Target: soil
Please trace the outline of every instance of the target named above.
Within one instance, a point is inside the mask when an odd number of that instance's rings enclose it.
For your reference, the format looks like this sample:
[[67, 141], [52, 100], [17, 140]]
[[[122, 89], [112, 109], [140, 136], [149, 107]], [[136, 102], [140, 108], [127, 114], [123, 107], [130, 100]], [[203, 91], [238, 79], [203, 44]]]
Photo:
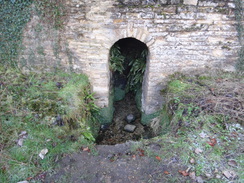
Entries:
[[[142, 149], [137, 149], [134, 151], [132, 151], [132, 147], [136, 147], [139, 142], [133, 142], [131, 141], [126, 143], [114, 145], [98, 145], [95, 147], [96, 151], [95, 154], [90, 151], [82, 151], [75, 154], [69, 155], [65, 157], [59, 162], [59, 166], [53, 174], [47, 176], [44, 182], [48, 183], [53, 182], [57, 183], [57, 182], [88, 183], [97, 183], [101, 182], [110, 183], [143, 183], [150, 182], [154, 183], [163, 182], [168, 182], [170, 178], [173, 181], [175, 175], [179, 174], [178, 170], [184, 170], [188, 168], [179, 163], [181, 160], [176, 156], [166, 161], [160, 161], [154, 157], [143, 156], [146, 149], [150, 149], [158, 153], [161, 153], [161, 146], [156, 143], [149, 144]], [[188, 177], [182, 177], [182, 182], [184, 182], [191, 179]]]
[[[136, 104], [134, 95], [132, 93], [128, 93], [123, 100], [115, 102], [114, 106], [115, 108], [114, 117], [111, 125], [106, 129], [100, 131], [96, 141], [97, 144], [104, 145], [113, 145], [126, 142], [126, 141], [131, 140], [138, 140], [142, 138], [149, 138], [153, 137], [153, 135], [152, 131], [148, 126], [144, 126], [140, 123], [141, 119], [140, 112], [137, 107]], [[128, 124], [126, 120], [126, 116], [132, 113], [135, 117], [135, 121], [129, 124], [135, 125], [136, 127], [135, 131], [133, 133], [125, 131], [124, 128], [126, 124]]]
[[[46, 174], [43, 182], [50, 183], [64, 183], [68, 182], [77, 183], [97, 183], [101, 182], [110, 183], [145, 183], [150, 182], [154, 183], [169, 182], [196, 182], [200, 183], [207, 182], [243, 182], [244, 178], [241, 169], [243, 169], [243, 153], [244, 129], [241, 124], [243, 124], [243, 80], [232, 81], [235, 87], [232, 88], [230, 84], [225, 84], [228, 80], [217, 79], [215, 85], [207, 85], [202, 88], [204, 95], [204, 100], [201, 98], [193, 98], [199, 106], [199, 109], [208, 114], [217, 114], [221, 113], [230, 115], [233, 122], [231, 123], [224, 122], [220, 123], [213, 121], [206, 117], [209, 121], [206, 120], [198, 124], [189, 124], [185, 122], [178, 125], [182, 128], [177, 128], [176, 133], [139, 141], [129, 141], [132, 140], [137, 140], [146, 136], [147, 131], [144, 126], [140, 124], [140, 116], [135, 104], [130, 95], [126, 96], [125, 100], [115, 103], [115, 109], [114, 122], [106, 131], [101, 132], [96, 144], [91, 147], [81, 147], [80, 151], [74, 154], [66, 155], [58, 162], [56, 168]], [[125, 116], [132, 113], [136, 116], [136, 120], [133, 124], [137, 126], [136, 132], [132, 133], [125, 132], [122, 128], [126, 125]], [[190, 129], [182, 135], [185, 129]], [[187, 104], [189, 102], [182, 100]]]

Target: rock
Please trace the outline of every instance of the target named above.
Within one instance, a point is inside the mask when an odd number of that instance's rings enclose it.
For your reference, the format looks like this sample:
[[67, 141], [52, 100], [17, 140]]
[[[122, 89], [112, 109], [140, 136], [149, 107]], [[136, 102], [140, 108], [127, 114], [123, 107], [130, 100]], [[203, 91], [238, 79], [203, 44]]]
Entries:
[[133, 133], [135, 131], [136, 127], [135, 125], [127, 124], [124, 128], [125, 131]]
[[126, 116], [126, 121], [129, 123], [133, 123], [131, 122], [135, 121], [135, 116], [132, 114], [130, 114]]
[[100, 128], [100, 130], [104, 131], [108, 129], [109, 128], [109, 124], [102, 124]]

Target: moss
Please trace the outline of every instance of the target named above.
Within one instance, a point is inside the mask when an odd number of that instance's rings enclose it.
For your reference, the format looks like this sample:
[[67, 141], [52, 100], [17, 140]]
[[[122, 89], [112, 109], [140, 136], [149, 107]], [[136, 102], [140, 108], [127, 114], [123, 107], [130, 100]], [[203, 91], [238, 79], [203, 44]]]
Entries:
[[142, 112], [141, 117], [141, 123], [144, 125], [149, 125], [152, 119], [153, 119], [159, 116], [161, 112], [162, 111], [157, 111], [157, 112], [150, 114], [146, 114]]
[[114, 110], [115, 110], [113, 106], [114, 97], [112, 93], [109, 98], [109, 103], [108, 107], [101, 108], [98, 113], [97, 118], [101, 124], [107, 124], [112, 123]]
[[125, 90], [120, 88], [121, 87], [114, 87], [114, 101], [118, 101], [122, 100], [125, 96], [126, 92]]
[[168, 91], [174, 93], [178, 93], [183, 91], [187, 89], [188, 87], [189, 89], [189, 85], [188, 84], [183, 82], [184, 81], [178, 80], [175, 80], [171, 81], [168, 85]]
[[141, 103], [142, 93], [142, 88], [138, 89], [136, 92], [135, 99], [137, 108], [141, 111], [142, 107], [142, 101]]

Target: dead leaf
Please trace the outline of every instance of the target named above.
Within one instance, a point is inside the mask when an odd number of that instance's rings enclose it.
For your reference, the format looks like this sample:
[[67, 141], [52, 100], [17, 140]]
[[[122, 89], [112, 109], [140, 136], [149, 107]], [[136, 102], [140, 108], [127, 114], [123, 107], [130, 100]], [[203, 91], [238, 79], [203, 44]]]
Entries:
[[156, 156], [156, 159], [160, 161], [161, 161], [161, 158], [158, 156]]
[[237, 176], [236, 172], [235, 172], [231, 170], [225, 170], [222, 172], [225, 177], [229, 179], [231, 178], [235, 178]]
[[199, 148], [196, 148], [195, 151], [196, 154], [199, 154], [203, 152], [203, 150]]
[[132, 155], [132, 159], [135, 160], [136, 159], [136, 155]]
[[21, 148], [23, 145], [23, 143], [24, 139], [22, 138], [20, 138], [17, 143]]
[[144, 151], [145, 150], [143, 150], [139, 148], [139, 149], [136, 150], [139, 151], [139, 156], [145, 156]]
[[83, 148], [84, 153], [85, 151], [90, 152], [90, 151], [89, 147], [84, 147], [86, 148]]
[[189, 176], [189, 173], [188, 172], [179, 170], [178, 172], [184, 176]]
[[48, 149], [46, 147], [44, 150], [43, 148], [39, 154], [39, 157], [42, 159], [44, 159], [45, 155], [48, 153]]
[[25, 179], [28, 181], [31, 181], [29, 180], [33, 179], [33, 177], [29, 177]]
[[213, 145], [214, 147], [217, 142], [218, 141], [214, 138], [213, 138], [209, 140], [211, 141], [206, 143], [210, 144], [209, 145], [213, 147]]
[[237, 162], [234, 160], [229, 160], [228, 163], [229, 166], [236, 167], [237, 166]]
[[20, 138], [27, 138], [27, 132], [25, 131], [21, 131], [21, 133], [19, 135]]
[[171, 174], [167, 171], [164, 171], [164, 174], [169, 175], [167, 174]]

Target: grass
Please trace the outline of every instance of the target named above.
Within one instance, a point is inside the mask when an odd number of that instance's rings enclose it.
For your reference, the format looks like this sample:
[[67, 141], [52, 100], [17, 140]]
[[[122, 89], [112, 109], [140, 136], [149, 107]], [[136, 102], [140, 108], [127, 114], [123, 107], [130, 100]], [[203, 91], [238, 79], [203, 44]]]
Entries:
[[[244, 80], [243, 74], [239, 73], [232, 73], [216, 71], [211, 73], [204, 73], [196, 75], [185, 75], [177, 73], [171, 77], [166, 89], [162, 92], [167, 101], [167, 110], [171, 116], [169, 128], [169, 132], [158, 136], [153, 139], [143, 140], [139, 148], [145, 149], [146, 155], [155, 159], [155, 156], [160, 156], [164, 164], [168, 164], [174, 156], [179, 158], [179, 164], [174, 168], [179, 168], [180, 166], [191, 167], [190, 172], [195, 172], [196, 176], [201, 176], [207, 182], [228, 182], [233, 179], [228, 179], [223, 175], [223, 171], [227, 170], [234, 171], [237, 175], [233, 181], [236, 182], [242, 182], [244, 179], [241, 169], [243, 169], [243, 156], [242, 152], [243, 128], [243, 108], [238, 107], [237, 103], [243, 103], [243, 89], [241, 84]], [[154, 152], [147, 144], [154, 143], [161, 145], [160, 151]], [[236, 168], [227, 164], [230, 159], [235, 160], [237, 164]], [[184, 180], [177, 174], [173, 178], [179, 182]], [[210, 146], [211, 139], [216, 139], [216, 144]], [[198, 154], [195, 151], [198, 147], [202, 152]], [[195, 163], [190, 163], [191, 158], [195, 159]], [[173, 179], [169, 177], [165, 181], [169, 182]], [[170, 169], [167, 171], [175, 171]]]
[[[88, 147], [94, 156], [99, 155], [93, 142], [97, 124], [94, 115], [98, 109], [95, 105], [93, 96], [89, 89], [89, 83], [86, 76], [77, 74], [60, 72], [52, 73], [32, 73], [24, 74], [18, 71], [11, 69], [0, 68], [0, 97], [1, 101], [0, 108], [0, 149], [1, 153], [0, 160], [0, 182], [8, 183], [29, 180], [33, 182], [41, 182], [41, 174], [53, 171], [54, 165], [58, 160], [70, 153], [79, 151], [83, 147]], [[243, 102], [243, 91], [239, 83], [243, 83], [243, 75], [239, 74], [222, 72], [213, 75], [206, 73], [198, 75], [189, 75], [175, 74], [172, 78], [163, 94], [167, 100], [166, 110], [171, 115], [168, 134], [164, 133], [152, 139], [143, 140], [134, 144], [131, 148], [132, 153], [140, 153], [137, 149], [142, 149], [146, 156], [151, 157], [155, 163], [164, 163], [167, 167], [171, 174], [163, 177], [159, 173], [158, 178], [170, 182], [186, 180], [177, 172], [184, 167], [191, 167], [190, 172], [195, 172], [196, 176], [200, 176], [207, 182], [227, 182], [231, 180], [226, 178], [222, 173], [225, 169], [233, 171], [239, 176], [233, 181], [240, 182], [244, 179], [242, 170], [244, 166], [243, 161], [243, 155], [241, 150], [243, 145], [242, 141], [243, 133], [241, 109], [237, 104]], [[23, 140], [23, 146], [17, 145], [18, 140], [22, 138], [20, 134], [25, 130], [28, 135]], [[49, 149], [43, 160], [38, 156], [40, 151], [45, 148]], [[161, 148], [156, 151], [149, 148], [151, 143], [159, 144]], [[228, 160], [233, 160], [237, 163], [236, 167], [228, 165]], [[210, 139], [216, 139], [216, 145], [209, 145]], [[178, 158], [178, 164], [172, 163], [174, 158]], [[62, 118], [63, 122], [57, 122], [57, 116]], [[197, 148], [202, 149], [200, 154], [195, 153]], [[193, 158], [195, 163], [188, 162]], [[161, 157], [160, 162], [155, 156]]]
[[[0, 150], [1, 154], [0, 159], [0, 182], [4, 182], [8, 183], [21, 181], [29, 179], [33, 181], [39, 181], [38, 174], [48, 171], [52, 169], [56, 161], [66, 154], [77, 151], [83, 146], [92, 146], [97, 125], [94, 115], [98, 109], [94, 104], [94, 100], [89, 88], [89, 83], [86, 76], [72, 73], [64, 73], [61, 71], [54, 73], [32, 73], [24, 74], [14, 69], [6, 69], [1, 66], [0, 71], [1, 82], [0, 83], [0, 100], [1, 98], [0, 111]], [[22, 131], [26, 131], [27, 137], [22, 139], [24, 144], [21, 146], [17, 145], [18, 140], [22, 138], [20, 135]], [[48, 152], [43, 160], [38, 155], [43, 148], [48, 148]], [[61, 116], [61, 121], [57, 122], [57, 116]]]
[[[176, 138], [174, 141], [178, 143], [169, 144], [167, 148], [179, 155], [184, 164], [188, 166], [192, 166], [191, 171], [195, 171], [197, 176], [205, 176], [208, 172], [212, 177], [208, 178], [208, 182], [220, 182], [220, 179], [215, 179], [214, 175], [216, 171], [221, 175], [223, 170], [227, 169], [231, 169], [238, 172], [239, 180], [243, 180], [243, 174], [236, 168], [230, 167], [228, 166], [226, 156], [232, 155], [240, 167], [243, 167], [243, 160], [240, 160], [241, 153], [238, 151], [242, 146], [242, 142], [240, 140], [243, 128], [239, 125], [239, 129], [235, 126], [243, 123], [243, 116], [239, 113], [240, 110], [233, 101], [243, 102], [243, 98], [238, 96], [243, 96], [243, 91], [239, 85], [244, 79], [243, 75], [234, 73], [218, 72], [217, 74], [213, 74], [193, 76], [186, 75], [186, 76], [179, 75], [173, 76], [172, 81], [169, 82], [167, 93], [168, 105], [172, 115], [171, 128], [173, 133]], [[239, 118], [235, 118], [236, 116], [228, 111], [225, 106], [221, 105], [219, 102], [226, 103], [229, 110], [236, 110], [236, 115], [240, 115]], [[209, 145], [210, 138], [214, 138], [217, 140], [217, 144], [213, 146]], [[206, 107], [203, 101], [211, 98], [211, 105]], [[198, 155], [193, 151], [198, 147], [204, 151]], [[197, 162], [193, 165], [189, 163], [189, 158], [194, 158]], [[240, 135], [240, 138], [230, 138], [234, 134], [232, 133]], [[207, 133], [207, 137], [200, 137], [201, 132]], [[233, 91], [237, 92], [236, 96], [226, 94], [233, 93]], [[173, 139], [171, 135], [167, 134], [167, 139]], [[221, 181], [227, 181], [227, 179], [223, 176]], [[232, 98], [231, 101], [228, 97]]]

